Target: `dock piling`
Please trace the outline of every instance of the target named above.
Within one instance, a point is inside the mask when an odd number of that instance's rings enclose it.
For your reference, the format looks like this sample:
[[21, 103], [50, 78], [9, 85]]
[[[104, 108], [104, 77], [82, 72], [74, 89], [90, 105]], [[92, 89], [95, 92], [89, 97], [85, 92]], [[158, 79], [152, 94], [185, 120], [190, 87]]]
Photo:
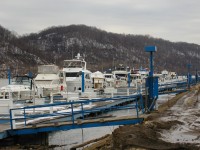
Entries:
[[9, 99], [10, 105], [9, 103], [10, 111], [10, 119], [11, 129], [16, 129], [15, 118], [15, 113], [13, 109], [12, 111], [13, 107], [13, 102], [12, 93], [10, 90], [9, 95]]
[[[51, 91], [50, 96], [50, 101], [51, 99], [50, 104], [53, 104], [53, 93]], [[53, 106], [51, 106], [50, 108], [50, 112], [52, 115], [53, 111]]]

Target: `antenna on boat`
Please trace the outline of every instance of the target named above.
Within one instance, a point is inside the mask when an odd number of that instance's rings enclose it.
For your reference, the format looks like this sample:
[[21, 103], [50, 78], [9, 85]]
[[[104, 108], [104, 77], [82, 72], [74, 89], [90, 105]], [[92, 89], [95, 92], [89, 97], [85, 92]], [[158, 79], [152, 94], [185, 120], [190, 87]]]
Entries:
[[85, 56], [87, 55], [83, 54], [83, 60], [85, 60]]
[[75, 55], [76, 59], [80, 60], [79, 59], [82, 57], [79, 52], [76, 57]]

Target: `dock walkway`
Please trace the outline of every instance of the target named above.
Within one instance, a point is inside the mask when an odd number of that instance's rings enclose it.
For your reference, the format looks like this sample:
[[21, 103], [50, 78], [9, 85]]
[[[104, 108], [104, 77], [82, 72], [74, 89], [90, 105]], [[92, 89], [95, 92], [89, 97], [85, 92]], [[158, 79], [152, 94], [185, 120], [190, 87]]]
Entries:
[[[30, 115], [32, 116], [26, 114], [26, 109], [32, 109], [42, 107], [53, 107], [57, 105], [64, 105], [62, 104], [54, 104], [42, 105], [20, 108], [24, 113], [21, 118], [10, 118], [10, 122], [6, 123], [0, 124], [0, 139], [6, 138], [6, 137], [10, 136], [28, 134], [32, 134], [44, 132], [49, 132], [63, 130], [67, 130], [81, 128], [85, 128], [103, 126], [123, 125], [128, 124], [135, 124], [140, 123], [145, 119], [138, 115], [138, 108], [143, 109], [143, 102], [138, 104], [142, 98], [143, 94], [138, 93], [134, 95], [124, 96], [120, 96], [111, 98], [93, 99], [89, 101], [78, 101], [66, 103], [65, 105], [70, 105], [71, 111], [58, 113], [54, 112], [50, 114]], [[114, 117], [104, 118], [87, 119], [86, 115], [93, 113], [98, 115], [99, 112], [106, 112], [114, 110], [118, 110], [119, 109], [135, 109], [137, 115], [133, 116]], [[173, 82], [173, 86], [167, 85], [162, 85], [159, 91], [162, 92], [166, 90], [168, 91], [171, 90], [176, 89], [181, 87], [186, 88], [184, 87], [188, 84], [184, 83], [177, 83], [176, 86]], [[89, 109], [84, 109], [82, 104], [87, 104], [90, 102], [94, 103], [105, 102], [107, 105], [99, 105], [96, 107]], [[30, 124], [28, 121], [36, 119], [38, 118], [43, 118], [44, 122], [42, 121], [38, 123], [37, 122]], [[127, 106], [123, 106], [120, 104], [129, 102], [134, 101], [137, 103]], [[73, 111], [75, 107], [78, 103], [80, 107], [80, 110]], [[56, 120], [58, 116], [62, 117], [62, 121]], [[13, 120], [17, 123], [13, 129]], [[17, 110], [12, 108], [10, 116], [12, 116], [12, 111]], [[69, 120], [63, 120], [66, 116]], [[46, 119], [43, 117], [50, 117]], [[19, 125], [19, 120], [21, 122]]]

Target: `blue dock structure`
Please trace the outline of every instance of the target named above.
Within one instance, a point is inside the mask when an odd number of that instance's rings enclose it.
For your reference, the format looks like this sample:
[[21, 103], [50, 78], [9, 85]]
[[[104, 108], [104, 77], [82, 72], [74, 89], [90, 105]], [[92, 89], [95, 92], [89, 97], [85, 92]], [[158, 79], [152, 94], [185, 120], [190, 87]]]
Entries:
[[[25, 126], [30, 125], [27, 123], [29, 119], [32, 119], [44, 117], [51, 117], [51, 120], [48, 119], [48, 122], [57, 122], [58, 120], [67, 121], [74, 123], [76, 119], [87, 120], [88, 117], [91, 121], [91, 118], [87, 115], [102, 113], [107, 112], [112, 110], [125, 109], [135, 109], [137, 112], [137, 118], [138, 116], [137, 101], [134, 100], [138, 98], [140, 98], [140, 94], [135, 94], [137, 95], [125, 96], [119, 96], [111, 98], [92, 99], [88, 101], [89, 100], [73, 101], [64, 103], [50, 104], [33, 106], [29, 106], [21, 108], [10, 109], [10, 117], [11, 129], [14, 129], [13, 124], [13, 120], [17, 121], [18, 120], [23, 120]], [[36, 114], [26, 115], [27, 110], [47, 107], [48, 108], [55, 107], [58, 106], [63, 106], [69, 109], [65, 112], [48, 113], [40, 115]], [[20, 110], [24, 112], [22, 117], [20, 118], [13, 118], [13, 112], [17, 110]], [[137, 102], [135, 104], [131, 104], [126, 106], [119, 106], [124, 103], [133, 102], [133, 101]], [[85, 108], [84, 105], [93, 105], [93, 107], [89, 108]]]
[[[113, 92], [109, 98], [81, 99], [76, 101], [60, 102], [41, 105], [28, 106], [19, 108], [13, 108], [9, 109], [9, 120], [8, 122], [1, 120], [0, 123], [0, 140], [3, 140], [7, 138], [19, 139], [27, 139], [27, 137], [38, 137], [34, 140], [42, 141], [44, 144], [48, 144], [47, 137], [49, 132], [53, 132], [63, 130], [69, 130], [74, 129], [107, 126], [123, 125], [138, 124], [144, 122], [144, 113], [149, 113], [155, 110], [156, 102], [160, 94], [173, 93], [180, 93], [189, 90], [192, 85], [198, 84], [199, 80], [199, 76], [196, 74], [195, 79], [188, 73], [187, 79], [183, 80], [164, 83], [158, 83], [158, 77], [154, 76], [153, 71], [153, 52], [156, 52], [157, 48], [154, 46], [149, 46], [145, 48], [146, 52], [150, 52], [150, 72], [148, 77], [146, 81], [145, 87], [141, 87], [140, 91], [137, 89], [134, 91], [130, 86], [130, 74], [128, 74], [128, 83], [127, 91], [127, 95], [123, 96], [113, 96]], [[115, 117], [107, 113], [111, 111], [122, 110], [130, 110], [134, 110], [134, 113], [130, 116]], [[85, 92], [84, 85], [84, 78], [82, 78], [82, 92]], [[59, 107], [63, 109], [54, 111], [54, 107]], [[43, 110], [41, 114], [36, 110]], [[84, 72], [82, 72], [82, 77], [84, 76]], [[125, 89], [119, 89], [122, 91]], [[29, 140], [28, 142], [34, 142]]]
[[[135, 124], [142, 123], [144, 119], [140, 117], [139, 112], [139, 108], [143, 108], [137, 103], [141, 100], [141, 94], [133, 94], [135, 95], [123, 96], [119, 96], [111, 98], [106, 98], [86, 100], [75, 101], [50, 104], [33, 106], [26, 106], [28, 107], [10, 109], [10, 123], [7, 123], [7, 125], [10, 124], [10, 127], [0, 132], [0, 139], [4, 139], [8, 137], [13, 137], [25, 135], [41, 135], [41, 134], [45, 135], [51, 132], [63, 130], [66, 130], [82, 128], [87, 128], [105, 126], [125, 125], [130, 124]], [[125, 109], [135, 109], [135, 115], [131, 116], [116, 117], [110, 116], [106, 116], [106, 112], [117, 110], [122, 110]], [[42, 114], [33, 113], [29, 114], [27, 112], [31, 110], [36, 110], [40, 108], [45, 108], [43, 107], [49, 108], [49, 112]], [[66, 111], [59, 111], [51, 113], [50, 108], [59, 106], [66, 107]], [[15, 116], [15, 111], [22, 112], [22, 116]], [[93, 105], [93, 107], [84, 107], [89, 105]], [[3, 124], [1, 124], [0, 126], [1, 128]]]
[[[0, 122], [0, 139], [12, 138], [16, 140], [16, 138], [21, 140], [26, 138], [32, 139], [32, 137], [38, 137], [33, 141], [38, 142], [43, 142], [43, 144], [48, 144], [47, 136], [49, 132], [53, 132], [63, 130], [68, 130], [82, 128], [86, 128], [106, 126], [125, 125], [142, 123], [144, 119], [142, 114], [145, 110], [144, 101], [145, 93], [137, 93], [132, 95], [126, 96], [119, 96], [108, 98], [103, 98], [87, 100], [83, 100], [50, 104], [23, 107], [23, 108], [10, 109], [10, 122]], [[164, 84], [158, 88], [159, 94], [163, 94], [165, 92], [174, 92], [179, 93], [187, 90], [187, 80], [186, 82], [182, 82], [170, 84]], [[136, 112], [131, 116], [116, 117], [107, 115], [107, 112], [112, 111], [119, 110], [124, 109], [132, 109]], [[27, 112], [39, 109], [40, 108], [49, 108], [49, 111], [43, 114], [35, 113], [28, 114]], [[51, 108], [59, 106], [66, 107], [67, 111], [63, 111], [51, 112]], [[22, 112], [21, 116], [14, 115], [15, 111]], [[93, 105], [93, 107], [84, 107], [89, 105]], [[192, 80], [192, 84], [196, 82]], [[38, 141], [35, 140], [38, 139]]]
[[[106, 126], [125, 125], [142, 123], [144, 119], [142, 114], [145, 112], [145, 102], [144, 104], [145, 96], [145, 91], [141, 91], [134, 94], [130, 94], [126, 96], [117, 96], [108, 98], [84, 99], [77, 101], [63, 102], [50, 104], [30, 106], [19, 108], [10, 109], [10, 122], [0, 122], [0, 139], [13, 138], [24, 136], [35, 136], [46, 137], [50, 131], [51, 132], [62, 130], [66, 130], [82, 128], [86, 128]], [[179, 93], [188, 90], [187, 85], [187, 81], [183, 81], [179, 82], [175, 82], [164, 84], [158, 84], [158, 94], [164, 94], [167, 92], [175, 93]], [[128, 116], [118, 117], [107, 115], [107, 112], [118, 110], [122, 110], [123, 109], [131, 109], [136, 111], [132, 116]], [[53, 107], [65, 107], [67, 111], [53, 111]], [[43, 114], [37, 113], [37, 109], [41, 108], [47, 108]], [[196, 79], [192, 78], [191, 81], [191, 85], [197, 84]], [[16, 112], [21, 112], [20, 116], [16, 116]], [[32, 113], [27, 113], [31, 111]], [[47, 141], [43, 139], [42, 141]], [[34, 113], [35, 109], [35, 115]]]
[[150, 53], [150, 60], [149, 58], [150, 65], [149, 63], [150, 69], [149, 75], [146, 79], [145, 91], [149, 94], [146, 94], [148, 98], [147, 99], [145, 102], [146, 103], [145, 106], [146, 106], [145, 109], [146, 112], [149, 112], [155, 109], [156, 100], [158, 99], [158, 77], [154, 76], [154, 72], [153, 59], [153, 52], [156, 52], [157, 51], [157, 47], [155, 46], [146, 46], [145, 49], [145, 51]]

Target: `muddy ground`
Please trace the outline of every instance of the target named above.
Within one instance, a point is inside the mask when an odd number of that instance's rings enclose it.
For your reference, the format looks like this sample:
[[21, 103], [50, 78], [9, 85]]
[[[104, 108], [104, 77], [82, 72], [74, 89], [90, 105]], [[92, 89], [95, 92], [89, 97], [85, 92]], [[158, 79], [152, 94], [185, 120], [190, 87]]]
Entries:
[[195, 87], [186, 93], [180, 94], [168, 101], [164, 103], [159, 106], [158, 110], [148, 115], [147, 116], [143, 124], [121, 126], [115, 130], [112, 134], [92, 144], [84, 146], [83, 150], [92, 150], [96, 149], [101, 150], [123, 150], [146, 149], [164, 150], [171, 149], [181, 149], [179, 150], [189, 149], [193, 150], [200, 149], [200, 94], [199, 87]]

